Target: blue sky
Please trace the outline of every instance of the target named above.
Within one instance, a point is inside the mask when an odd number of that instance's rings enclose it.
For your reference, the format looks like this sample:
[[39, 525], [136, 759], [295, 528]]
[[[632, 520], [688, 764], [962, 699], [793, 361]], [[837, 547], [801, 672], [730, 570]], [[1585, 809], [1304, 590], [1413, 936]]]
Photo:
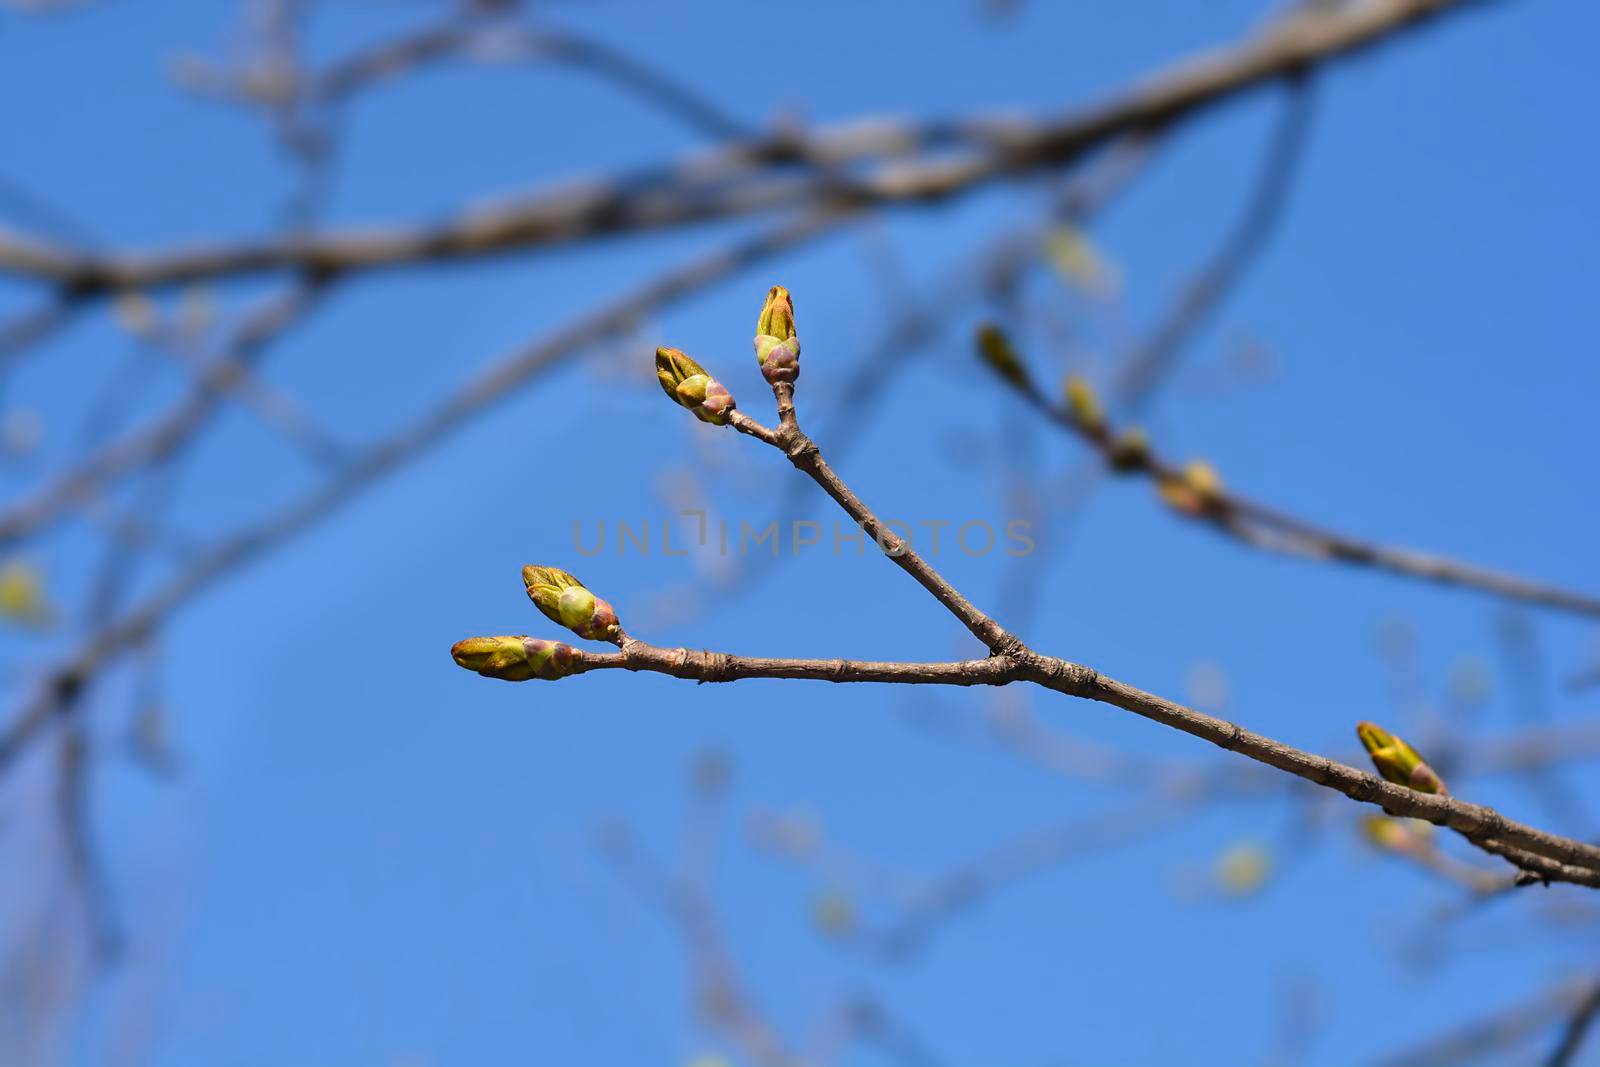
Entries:
[[[912, 876], [939, 873], [1003, 839], [1126, 804], [1127, 792], [1063, 779], [918, 722], [980, 724], [993, 696], [761, 682], [711, 688], [612, 672], [551, 685], [500, 685], [456, 670], [445, 650], [468, 634], [542, 632], [516, 574], [528, 562], [570, 566], [648, 640], [761, 655], [928, 659], [975, 655], [976, 645], [897, 569], [870, 557], [804, 552], [756, 587], [646, 631], [647, 608], [695, 578], [694, 559], [573, 552], [573, 523], [663, 521], [696, 484], [722, 516], [764, 524], [796, 473], [748, 440], [706, 429], [663, 402], [647, 375], [649, 349], [668, 342], [701, 357], [757, 415], [765, 408], [747, 337], [768, 284], [793, 290], [806, 352], [800, 411], [820, 433], [858, 418], [841, 387], [905, 292], [922, 294], [999, 230], [1038, 218], [1041, 187], [1026, 182], [891, 216], [737, 276], [639, 326], [635, 336], [543, 379], [309, 533], [201, 599], [168, 629], [159, 675], [183, 774], [157, 782], [114, 754], [135, 680], [118, 674], [96, 693], [95, 819], [129, 945], [124, 964], [93, 984], [72, 1059], [94, 1064], [125, 1048], [160, 1066], [281, 1064], [678, 1063], [737, 1051], [694, 1021], [682, 946], [594, 848], [596, 827], [618, 820], [667, 863], [680, 849], [690, 762], [710, 746], [734, 762], [714, 895], [748, 987], [780, 1027], [802, 1035], [839, 995], [869, 990], [947, 1063], [1034, 1066], [1263, 1062], [1289, 989], [1314, 987], [1323, 1026], [1307, 1063], [1355, 1064], [1541, 989], [1593, 959], [1593, 929], [1556, 929], [1544, 912], [1579, 891], [1543, 890], [1439, 924], [1452, 890], [1361, 847], [1353, 804], [1323, 805], [1312, 850], [1292, 863], [1283, 844], [1311, 833], [1278, 797], [1208, 807], [1169, 832], [1016, 883], [942, 930], [913, 962], [883, 965], [831, 945], [808, 920], [818, 880], [748, 844], [744, 824], [755, 810], [806, 811], [838, 844]], [[1311, 142], [1282, 227], [1147, 415], [1152, 434], [1177, 454], [1206, 456], [1241, 491], [1347, 530], [1593, 590], [1600, 519], [1592, 444], [1599, 259], [1591, 8], [1530, 2], [1487, 5], [1319, 77]], [[1413, 629], [1419, 685], [1436, 701], [1463, 660], [1487, 662], [1496, 679], [1474, 725], [1490, 733], [1520, 725], [1496, 635], [1504, 609], [1479, 595], [1251, 552], [1167, 514], [1140, 483], [1108, 483], [1029, 579], [1038, 604], [1024, 638], [1154, 692], [1182, 697], [1198, 663], [1226, 673], [1229, 717], [1302, 748], [1347, 755], [1357, 719], [1425, 723], [1379, 652], [1380, 631]], [[1196, 49], [1238, 38], [1267, 13], [1259, 2], [1030, 4], [997, 21], [972, 4], [828, 4], [762, 17], [743, 5], [564, 5], [547, 17], [664, 65], [744, 120], [1057, 110], [1086, 101]], [[0, 14], [0, 173], [68, 208], [96, 240], [117, 248], [271, 232], [293, 177], [255, 116], [178, 92], [164, 73], [176, 54], [226, 54], [235, 5], [175, 0], [158, 6], [108, 2], [47, 20]], [[275, 348], [264, 375], [351, 442], [399, 425], [475, 368], [688, 256], [750, 230], [743, 222], [355, 281]], [[662, 160], [698, 145], [697, 135], [610, 87], [565, 70], [452, 67], [377, 89], [348, 112], [331, 219], [351, 223], [423, 218], [540, 182]], [[1030, 422], [973, 365], [965, 339], [985, 307], [956, 310], [945, 340], [907, 358], [840, 471], [882, 515], [1005, 523], [1008, 454], [1045, 478], [1072, 467], [1078, 446]], [[1079, 351], [1035, 350], [1041, 371], [1098, 374], [1165, 306], [1242, 206], [1281, 100], [1265, 93], [1187, 126], [1090, 234], [1123, 279], [1122, 324], [1043, 278], [1032, 295], [1086, 321]], [[218, 421], [184, 471], [173, 517], [194, 536], [219, 533], [314, 484], [315, 469], [237, 409]], [[7, 378], [0, 405], [38, 411], [46, 428], [38, 462], [0, 473], [14, 495], [72, 456], [84, 407], [133, 356], [128, 336], [103, 314], [85, 317]], [[1032, 695], [1043, 722], [1094, 742], [1209, 764], [1227, 757], [1111, 708]], [[1550, 717], [1575, 718], [1594, 702], [1559, 687], [1593, 653], [1593, 624], [1532, 612]], [[38, 758], [8, 787], [0, 847], [47, 888], [61, 856], [44, 831]], [[329, 2], [312, 27], [311, 50], [323, 60], [429, 17], [427, 5]], [[1281, 869], [1247, 901], [1183, 891], [1228, 847], [1269, 841]], [[74, 525], [28, 553], [69, 604], [96, 558], [90, 531]], [[939, 566], [981, 606], [997, 606], [1007, 561], [945, 553]], [[1514, 780], [1481, 781], [1470, 797], [1546, 823], [1537, 795]], [[0, 644], [10, 679], [83, 631]], [[1273, 353], [1265, 377], [1209, 388], [1244, 342]], [[221, 286], [213, 298], [232, 314], [268, 288], [258, 279]], [[180, 396], [182, 372], [164, 371], [134, 411]], [[808, 490], [789, 517], [836, 521], [825, 499]], [[1445, 947], [1421, 963], [1396, 947], [1428, 931]], [[1562, 779], [1595, 804], [1593, 777], [1578, 769]], [[11, 895], [14, 917], [61, 889]], [[22, 307], [26, 289], [6, 283], [0, 308]]]

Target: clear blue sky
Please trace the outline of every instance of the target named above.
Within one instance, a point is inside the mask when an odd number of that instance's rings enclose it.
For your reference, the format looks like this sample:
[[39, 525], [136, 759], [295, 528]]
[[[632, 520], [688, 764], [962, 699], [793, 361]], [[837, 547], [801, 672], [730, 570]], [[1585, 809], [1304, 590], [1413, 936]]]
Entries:
[[[122, 967], [94, 985], [78, 1063], [130, 1048], [160, 1067], [670, 1063], [736, 1051], [694, 1022], [680, 943], [593, 848], [595, 827], [623, 820], [658, 857], [677, 855], [691, 758], [712, 745], [736, 763], [715, 896], [749, 989], [788, 1033], [803, 1033], [840, 993], [869, 989], [949, 1064], [1043, 1067], [1259, 1063], [1274, 1045], [1286, 989], [1314, 986], [1324, 1027], [1308, 1063], [1349, 1065], [1525, 996], [1594, 959], [1593, 927], [1552, 934], [1539, 906], [1581, 900], [1576, 890], [1535, 891], [1439, 928], [1429, 922], [1452, 891], [1361, 847], [1354, 804], [1323, 806], [1315, 838], [1278, 797], [1223, 805], [1157, 837], [1020, 882], [952, 923], [906, 966], [867, 962], [821, 939], [807, 918], [816, 880], [746, 844], [743, 822], [756, 809], [808, 810], [839, 844], [909, 874], [933, 874], [1015, 835], [1118, 806], [1122, 793], [1066, 780], [917, 726], [919, 710], [978, 725], [993, 696], [759, 682], [711, 688], [616, 672], [545, 686], [490, 683], [453, 668], [445, 650], [468, 634], [542, 632], [516, 575], [523, 562], [569, 565], [631, 621], [694, 575], [694, 559], [574, 555], [571, 525], [674, 515], [683, 483], [714, 473], [719, 514], [763, 523], [794, 472], [749, 441], [704, 430], [662, 400], [645, 368], [657, 342], [695, 352], [758, 414], [765, 405], [747, 340], [767, 285], [792, 288], [806, 347], [801, 412], [825, 432], [849, 417], [839, 388], [893, 309], [880, 271], [886, 238], [913, 295], [1039, 206], [1036, 188], [1005, 186], [833, 239], [722, 284], [640, 327], [633, 340], [541, 381], [313, 532], [205, 597], [169, 629], [161, 678], [184, 773], [160, 784], [112, 754], [95, 775], [95, 816], [130, 949]], [[1509, 1], [1454, 19], [1319, 78], [1313, 138], [1281, 230], [1150, 413], [1151, 431], [1178, 453], [1204, 455], [1240, 490], [1352, 531], [1587, 588], [1600, 588], [1593, 398], [1600, 395], [1595, 41], [1594, 7]], [[1489, 663], [1496, 681], [1476, 725], [1506, 731], [1522, 721], [1500, 665], [1499, 607], [1480, 596], [1249, 552], [1169, 516], [1140, 484], [1107, 485], [1032, 577], [1040, 608], [1023, 635], [1037, 646], [1174, 697], [1202, 662], [1226, 672], [1229, 717], [1301, 747], [1347, 755], [1356, 719], [1422, 723], [1384, 665], [1376, 635], [1399, 619], [1414, 628], [1421, 690], [1435, 700], [1463, 657]], [[1267, 13], [1255, 0], [1026, 3], [1009, 19], [985, 18], [977, 4], [825, 4], [760, 15], [751, 5], [560, 5], [548, 17], [652, 59], [754, 125], [795, 110], [817, 122], [888, 113], [1044, 112], [1086, 101], [1197, 48], [1238, 38]], [[66, 207], [100, 241], [117, 248], [271, 232], [292, 176], [256, 117], [177, 92], [163, 72], [179, 52], [224, 53], [238, 12], [214, 0], [106, 3], [48, 20], [0, 14], [0, 172]], [[352, 284], [273, 352], [266, 375], [352, 441], [397, 425], [476, 367], [745, 226], [725, 225], [565, 252], [375, 277]], [[564, 70], [453, 67], [377, 90], [350, 109], [331, 218], [348, 223], [420, 218], [548, 180], [671, 158], [697, 136], [609, 87]], [[840, 469], [884, 515], [1005, 522], [1005, 451], [1047, 476], [1071, 467], [1077, 446], [1028, 424], [970, 364], [971, 307], [904, 374]], [[640, 637], [751, 654], [933, 659], [977, 652], [910, 580], [882, 560], [810, 552], [758, 588]], [[1184, 129], [1149, 176], [1092, 227], [1095, 246], [1121, 271], [1129, 336], [1150, 322], [1235, 216], [1279, 102], [1254, 96]], [[219, 532], [312, 484], [312, 469], [237, 410], [216, 425], [183, 477], [175, 519], [195, 535]], [[43, 470], [72, 456], [83, 408], [130, 357], [130, 340], [101, 313], [73, 327], [4, 383], [0, 404], [43, 414]], [[1100, 743], [1206, 763], [1226, 756], [1113, 709], [1034, 696], [1044, 722]], [[325, 59], [429, 16], [429, 5], [329, 0], [313, 27], [313, 52]], [[18, 828], [43, 818], [36, 763], [4, 793], [7, 861], [48, 894], [59, 846]], [[1595, 639], [1591, 624], [1532, 613], [1553, 718], [1577, 717], [1595, 702], [1560, 691]], [[1281, 869], [1248, 901], [1184, 893], [1233, 843], [1270, 841]], [[69, 599], [95, 560], [86, 531], [71, 528], [30, 554]], [[1006, 562], [944, 554], [947, 574], [982, 606], [998, 603]], [[1275, 353], [1265, 380], [1206, 389], [1243, 337]], [[1543, 821], [1537, 796], [1515, 781], [1482, 781], [1470, 797]], [[96, 737], [114, 746], [132, 682], [120, 677], [97, 694]], [[70, 634], [4, 643], [7, 677], [21, 677]], [[1397, 947], [1422, 929], [1445, 933], [1443, 952], [1420, 962]], [[246, 281], [216, 294], [230, 313], [265, 288]], [[834, 523], [827, 501], [808, 491], [794, 515]], [[1090, 328], [1091, 376], [1118, 353]], [[151, 386], [145, 405], [179, 395], [176, 371]], [[3, 472], [8, 496], [39, 478], [39, 467]], [[1598, 804], [1590, 773], [1563, 779]], [[43, 898], [9, 891], [14, 916]]]

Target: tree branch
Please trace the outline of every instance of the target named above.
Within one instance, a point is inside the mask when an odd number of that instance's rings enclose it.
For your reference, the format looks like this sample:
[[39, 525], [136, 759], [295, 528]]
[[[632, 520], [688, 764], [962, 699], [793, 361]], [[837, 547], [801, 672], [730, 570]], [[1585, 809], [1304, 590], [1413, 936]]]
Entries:
[[1434, 554], [1367, 541], [1325, 528], [1227, 489], [1217, 481], [1195, 486], [1190, 469], [1161, 455], [1141, 434], [1135, 439], [1126, 431], [1120, 434], [1103, 418], [1086, 421], [1068, 407], [1049, 401], [1032, 381], [1008, 380], [1033, 408], [1095, 449], [1107, 467], [1119, 473], [1145, 476], [1157, 485], [1176, 487], [1190, 499], [1177, 512], [1254, 548], [1380, 570], [1405, 577], [1470, 588], [1508, 600], [1526, 603], [1593, 618], [1600, 618], [1600, 598]]
[[1567, 1067], [1574, 1062], [1597, 1015], [1600, 1015], [1600, 983], [1596, 983], [1577, 1006], [1567, 1021], [1558, 1044], [1546, 1062], [1546, 1067]]
[[483, 58], [495, 62], [542, 59], [589, 71], [673, 115], [709, 136], [731, 140], [749, 136], [746, 126], [709, 100], [663, 72], [601, 42], [564, 31], [491, 22], [486, 24], [455, 19], [355, 53], [311, 79], [306, 93], [312, 102], [324, 105], [341, 102], [364, 88], [432, 63], [461, 58]]
[[[801, 430], [793, 402], [793, 370], [768, 375], [778, 364], [762, 367], [771, 384], [781, 421], [775, 430], [729, 406], [722, 421], [780, 451], [848, 513], [894, 563], [909, 574], [988, 648], [997, 664], [983, 671], [986, 684], [1027, 681], [1070, 696], [1110, 704], [1362, 802], [1377, 805], [1390, 815], [1415, 817], [1452, 829], [1482, 849], [1501, 856], [1543, 880], [1600, 886], [1600, 847], [1510, 820], [1496, 810], [1438, 793], [1421, 792], [1291, 746], [1108, 677], [1084, 665], [1037, 653], [966, 599], [906, 543], [893, 534], [826, 464], [817, 445]], [[645, 669], [706, 681], [724, 681], [730, 657], [655, 649], [617, 631], [621, 661], [609, 665]], [[795, 671], [799, 677], [822, 677], [845, 661], [766, 661], [755, 661], [751, 669]], [[787, 294], [780, 287], [767, 297], [770, 309], [776, 293], [789, 321], [770, 327], [785, 334], [764, 339], [792, 346], [796, 365], [799, 350]], [[908, 673], [923, 682], [978, 678], [978, 668], [968, 663], [946, 670], [947, 678], [935, 678], [929, 664], [910, 665]], [[892, 680], [899, 667], [875, 663], [876, 674], [861, 680]]]
[[53, 666], [0, 734], [0, 772], [4, 771], [77, 692], [89, 683], [103, 666], [156, 630], [168, 617], [219, 581], [309, 529], [381, 479], [443, 441], [477, 415], [585, 347], [620, 333], [643, 317], [763, 259], [831, 232], [852, 216], [839, 213], [817, 213], [788, 223], [727, 248], [693, 259], [517, 351], [478, 374], [431, 409], [398, 430], [364, 447], [328, 482], [196, 556], [185, 569]]
[[111, 482], [128, 473], [161, 463], [187, 445], [219, 409], [220, 400], [248, 380], [252, 367], [272, 341], [308, 314], [322, 293], [321, 285], [306, 281], [268, 299], [246, 317], [222, 353], [207, 363], [195, 378], [191, 390], [165, 414], [131, 432], [109, 442], [31, 496], [0, 511], [0, 549], [42, 531], [61, 519], [71, 508], [97, 495]]
[[610, 669], [659, 673], [705, 683], [764, 678], [797, 679], [844, 683], [929, 684], [965, 686], [980, 685], [1003, 685], [1018, 679], [1012, 665], [995, 657], [962, 661], [922, 663], [748, 657], [679, 648], [666, 648], [627, 638], [617, 653], [584, 653], [573, 673]]
[[1543, 1032], [1555, 1020], [1571, 1013], [1586, 999], [1600, 992], [1600, 983], [1585, 980], [1562, 982], [1529, 1000], [1467, 1024], [1456, 1030], [1382, 1060], [1380, 1067], [1451, 1067], [1455, 1064], [1481, 1060], [1493, 1053], [1502, 1052], [1525, 1042], [1536, 1033]]
[[[1348, 56], [1439, 14], [1467, 8], [1470, 0], [1370, 0], [1329, 10], [1301, 9], [1230, 49], [1196, 57], [1095, 106], [1061, 117], [1022, 122], [970, 118], [927, 123], [883, 123], [837, 127], [807, 138], [784, 133], [732, 144], [705, 156], [596, 183], [539, 191], [510, 206], [470, 212], [431, 226], [334, 231], [259, 242], [133, 254], [89, 253], [0, 234], [0, 269], [48, 282], [77, 295], [177, 284], [202, 278], [291, 269], [322, 275], [547, 247], [605, 235], [672, 227], [808, 205], [857, 208], [941, 200], [1003, 177], [1067, 164], [1122, 135], [1172, 123], [1267, 82], [1299, 74], [1317, 63]], [[797, 162], [821, 166], [797, 177], [782, 167]], [[854, 175], [841, 169], [872, 160], [887, 160]]]

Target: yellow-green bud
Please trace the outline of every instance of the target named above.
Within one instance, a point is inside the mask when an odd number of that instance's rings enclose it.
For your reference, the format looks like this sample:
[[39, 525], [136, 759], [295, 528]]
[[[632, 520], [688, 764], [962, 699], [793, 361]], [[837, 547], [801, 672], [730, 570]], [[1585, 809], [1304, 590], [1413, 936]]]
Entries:
[[980, 326], [976, 335], [976, 346], [979, 355], [996, 374], [1009, 384], [1025, 393], [1032, 393], [1035, 387], [1027, 370], [1006, 333], [994, 324], [987, 323]]
[[713, 378], [696, 362], [679, 350], [660, 346], [656, 351], [656, 366], [658, 382], [669, 397], [703, 421], [716, 425], [726, 424], [729, 415], [737, 406], [729, 391]]
[[562, 590], [557, 599], [557, 613], [562, 624], [575, 629], [585, 626], [594, 614], [598, 602], [593, 594], [581, 586], [572, 586]]
[[594, 640], [610, 641], [615, 639], [620, 630], [615, 611], [609, 603], [593, 595], [571, 574], [557, 568], [524, 566], [522, 573], [528, 596], [547, 618], [571, 629], [580, 636]]
[[521, 636], [471, 637], [455, 644], [451, 650], [452, 658], [460, 666], [484, 676], [510, 681], [536, 679], [555, 680], [573, 673], [581, 663], [582, 653], [565, 643]]
[[1370, 722], [1359, 722], [1357, 728], [1358, 737], [1368, 752], [1376, 769], [1387, 780], [1425, 793], [1442, 794], [1447, 792], [1443, 782], [1412, 747], [1399, 737]]
[[1105, 428], [1104, 412], [1098, 397], [1092, 387], [1081, 375], [1068, 376], [1065, 386], [1065, 394], [1070, 415], [1078, 426], [1092, 433], [1097, 433]]
[[793, 382], [797, 379], [799, 368], [800, 342], [796, 331], [793, 302], [788, 290], [781, 286], [772, 286], [768, 293], [759, 318], [754, 346], [763, 377], [770, 383]]

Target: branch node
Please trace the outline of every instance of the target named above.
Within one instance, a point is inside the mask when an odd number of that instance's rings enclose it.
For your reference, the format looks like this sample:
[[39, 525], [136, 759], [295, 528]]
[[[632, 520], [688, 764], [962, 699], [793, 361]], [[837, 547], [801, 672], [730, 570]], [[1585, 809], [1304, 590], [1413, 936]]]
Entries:
[[729, 654], [703, 649], [700, 653], [700, 663], [698, 679], [699, 684], [728, 682], [732, 680], [732, 659]]

